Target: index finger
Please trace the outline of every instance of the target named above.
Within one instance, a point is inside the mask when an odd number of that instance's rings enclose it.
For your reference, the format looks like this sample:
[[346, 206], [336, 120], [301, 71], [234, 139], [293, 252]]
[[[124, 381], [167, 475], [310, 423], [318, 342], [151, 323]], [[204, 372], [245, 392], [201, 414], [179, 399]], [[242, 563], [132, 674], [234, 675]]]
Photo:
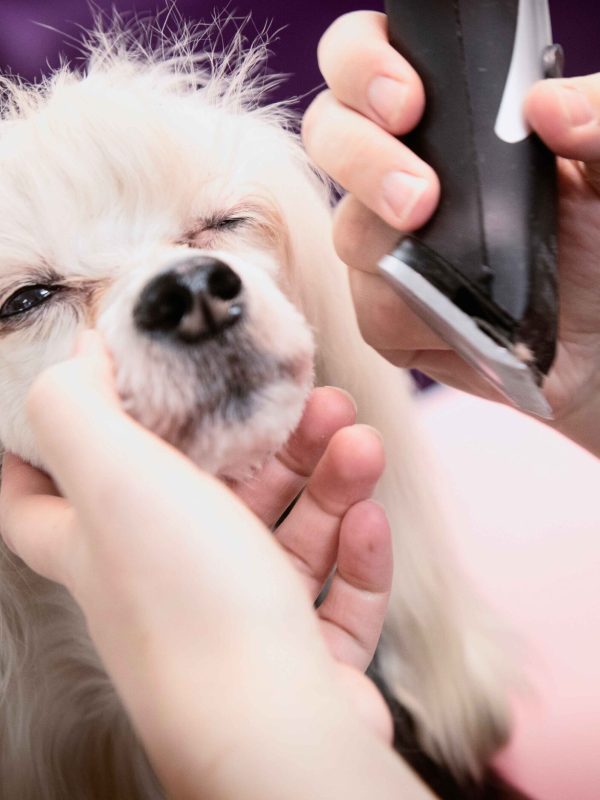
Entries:
[[317, 53], [320, 70], [336, 98], [345, 105], [373, 120], [390, 133], [397, 135], [406, 133], [416, 125], [424, 111], [425, 95], [421, 80], [411, 65], [389, 44], [387, 32], [387, 19], [385, 14], [372, 11], [358, 11], [341, 16], [330, 26], [321, 39]]

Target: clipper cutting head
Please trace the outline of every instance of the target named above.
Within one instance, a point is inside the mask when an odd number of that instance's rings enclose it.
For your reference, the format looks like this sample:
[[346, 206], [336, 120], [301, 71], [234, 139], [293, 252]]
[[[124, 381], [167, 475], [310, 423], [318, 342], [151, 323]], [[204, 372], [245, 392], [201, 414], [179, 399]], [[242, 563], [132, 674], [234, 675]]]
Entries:
[[512, 403], [521, 409], [544, 419], [552, 419], [552, 411], [539, 386], [543, 376], [534, 367], [521, 360], [507, 347], [502, 346], [478, 327], [476, 321], [455, 305], [440, 291], [409, 266], [400, 261], [393, 255], [386, 255], [379, 263], [379, 269], [394, 286], [409, 306], [454, 350], [468, 363], [476, 369]]

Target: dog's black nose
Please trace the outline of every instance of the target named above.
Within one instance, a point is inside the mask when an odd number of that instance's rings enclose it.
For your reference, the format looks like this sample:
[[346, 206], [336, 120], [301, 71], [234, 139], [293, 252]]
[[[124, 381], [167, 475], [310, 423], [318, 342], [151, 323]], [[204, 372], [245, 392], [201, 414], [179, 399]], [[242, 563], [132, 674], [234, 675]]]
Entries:
[[180, 262], [152, 279], [143, 289], [133, 311], [135, 325], [140, 331], [162, 333], [173, 339], [188, 343], [196, 343], [215, 336], [241, 319], [243, 312], [241, 279], [224, 261], [208, 256], [196, 256], [185, 261]]

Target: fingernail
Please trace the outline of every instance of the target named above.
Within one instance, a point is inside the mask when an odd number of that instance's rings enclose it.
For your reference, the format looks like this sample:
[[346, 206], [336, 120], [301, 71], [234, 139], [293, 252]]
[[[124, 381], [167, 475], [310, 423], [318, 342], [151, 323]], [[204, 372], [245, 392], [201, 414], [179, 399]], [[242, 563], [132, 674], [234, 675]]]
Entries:
[[570, 125], [574, 127], [582, 126], [590, 123], [596, 119], [596, 113], [592, 105], [586, 95], [573, 85], [565, 84], [561, 86], [559, 96], [564, 116]]
[[428, 181], [424, 178], [398, 171], [386, 174], [382, 187], [384, 199], [397, 219], [399, 225], [408, 220], [413, 210], [428, 186]]
[[378, 76], [372, 80], [367, 89], [367, 98], [370, 105], [376, 116], [390, 128], [395, 127], [401, 115], [405, 100], [406, 94], [406, 88], [402, 83], [395, 79], [383, 76]]

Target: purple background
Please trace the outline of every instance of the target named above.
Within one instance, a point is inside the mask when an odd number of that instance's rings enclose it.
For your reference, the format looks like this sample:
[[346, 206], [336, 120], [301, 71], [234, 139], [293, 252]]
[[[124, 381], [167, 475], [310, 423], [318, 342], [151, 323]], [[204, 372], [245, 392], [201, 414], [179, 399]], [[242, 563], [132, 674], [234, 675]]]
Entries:
[[[316, 64], [316, 47], [320, 36], [334, 18], [347, 11], [367, 7], [381, 9], [383, 2], [357, 2], [353, 0], [330, 0], [318, 2], [298, 2], [277, 0], [235, 1], [220, 4], [210, 0], [175, 0], [175, 4], [185, 18], [209, 19], [214, 9], [230, 9], [243, 17], [251, 11], [256, 29], [262, 29], [266, 21], [271, 21], [273, 30], [282, 29], [273, 45], [274, 55], [270, 63], [275, 71], [286, 73], [291, 76], [279, 91], [279, 97], [313, 94], [321, 80]], [[0, 0], [0, 70], [9, 69], [30, 79], [39, 76], [49, 65], [56, 65], [61, 52], [71, 58], [76, 57], [75, 49], [67, 43], [65, 35], [80, 37], [79, 25], [89, 26], [91, 17], [86, 0]], [[567, 58], [566, 73], [572, 75], [600, 70], [600, 0], [550, 0], [553, 19], [554, 38], [564, 46]], [[98, 7], [107, 9], [113, 6], [122, 11], [148, 12], [165, 7], [161, 0], [97, 0]], [[58, 28], [61, 33], [41, 27], [34, 22]], [[305, 97], [302, 106], [310, 99]]]

